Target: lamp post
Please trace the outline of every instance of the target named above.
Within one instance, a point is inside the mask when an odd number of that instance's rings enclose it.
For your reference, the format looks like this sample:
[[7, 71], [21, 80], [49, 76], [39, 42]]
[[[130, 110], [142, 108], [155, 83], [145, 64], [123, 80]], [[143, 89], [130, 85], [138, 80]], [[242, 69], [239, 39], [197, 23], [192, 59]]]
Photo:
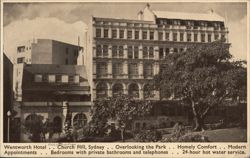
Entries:
[[7, 112], [8, 122], [8, 126], [7, 131], [8, 129], [7, 134], [7, 142], [10, 142], [10, 122], [11, 112], [9, 111]]

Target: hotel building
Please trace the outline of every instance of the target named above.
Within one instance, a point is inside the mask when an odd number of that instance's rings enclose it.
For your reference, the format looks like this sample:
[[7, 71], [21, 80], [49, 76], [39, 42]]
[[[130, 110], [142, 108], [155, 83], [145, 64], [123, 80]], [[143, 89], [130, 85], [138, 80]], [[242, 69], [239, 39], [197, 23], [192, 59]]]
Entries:
[[[188, 13], [161, 11], [152, 10], [148, 3], [143, 10], [139, 12], [137, 20], [96, 17], [92, 17], [89, 27], [87, 42], [87, 53], [84, 60], [87, 68], [88, 77], [91, 88], [92, 102], [98, 98], [115, 96], [119, 93], [132, 95], [136, 99], [147, 99], [154, 100], [157, 104], [161, 104], [161, 108], [155, 110], [155, 115], [162, 116], [176, 116], [173, 121], [178, 121], [179, 115], [185, 115], [189, 119], [180, 120], [182, 121], [191, 119], [185, 107], [177, 108], [173, 102], [160, 102], [160, 96], [159, 92], [150, 90], [149, 85], [152, 80], [154, 75], [158, 74], [161, 67], [161, 60], [165, 58], [169, 53], [182, 52], [188, 47], [197, 44], [202, 44], [215, 41], [223, 38], [228, 45], [228, 31], [225, 25], [225, 19], [212, 11], [212, 10], [207, 13]], [[186, 111], [185, 114], [180, 111]], [[143, 126], [144, 123], [137, 126]], [[146, 122], [154, 122], [150, 120]]]
[[88, 52], [85, 57], [86, 64], [92, 89], [92, 99], [93, 101], [100, 97], [113, 96], [120, 92], [126, 94], [130, 94], [139, 99], [145, 99], [151, 96], [151, 93], [155, 94], [153, 98], [149, 98], [155, 100], [159, 100], [159, 94], [156, 92], [149, 92], [148, 85], [153, 77], [155, 75], [159, 72], [160, 66], [160, 62], [167, 54], [182, 51], [190, 45], [199, 44], [210, 42], [224, 38], [227, 41], [228, 32], [225, 26], [224, 18], [211, 11], [208, 13], [201, 14], [193, 13], [180, 13], [161, 11], [156, 11], [151, 9], [149, 4], [147, 4], [143, 11], [138, 12], [138, 20], [120, 19], [93, 17], [90, 23], [89, 29], [87, 49]]

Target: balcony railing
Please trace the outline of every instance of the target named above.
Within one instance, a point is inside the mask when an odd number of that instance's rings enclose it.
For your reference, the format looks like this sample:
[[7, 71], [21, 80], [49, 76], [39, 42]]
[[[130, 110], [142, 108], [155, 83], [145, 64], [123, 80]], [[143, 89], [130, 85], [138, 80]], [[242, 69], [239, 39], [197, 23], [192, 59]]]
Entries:
[[[63, 106], [63, 102], [22, 102], [22, 105], [25, 106]], [[71, 101], [73, 102], [68, 102], [69, 106], [91, 106], [91, 102], [89, 101]]]

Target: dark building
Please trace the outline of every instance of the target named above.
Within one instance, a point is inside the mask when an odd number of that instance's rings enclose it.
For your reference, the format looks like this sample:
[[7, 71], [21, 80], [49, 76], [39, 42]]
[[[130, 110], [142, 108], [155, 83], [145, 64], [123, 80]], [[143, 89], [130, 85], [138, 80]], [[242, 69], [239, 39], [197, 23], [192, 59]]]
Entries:
[[[86, 71], [84, 66], [76, 65], [66, 65], [44, 64], [24, 64], [22, 86], [22, 95], [21, 110], [21, 121], [24, 125], [26, 121], [33, 120], [35, 116], [41, 116], [44, 121], [48, 120], [53, 123], [54, 131], [56, 133], [62, 132], [65, 119], [66, 119], [67, 111], [70, 111], [72, 115], [71, 123], [76, 130], [82, 127], [87, 124], [90, 119], [89, 110], [90, 112], [91, 102], [90, 87], [87, 80], [87, 76]], [[27, 139], [24, 130], [21, 135], [21, 141], [27, 141]], [[65, 106], [67, 102], [68, 106]]]
[[12, 107], [13, 99], [13, 65], [9, 58], [3, 53], [3, 89], [3, 120], [4, 138], [4, 142], [7, 142], [8, 140], [8, 118], [7, 113], [9, 110], [12, 114], [13, 112], [13, 105]]

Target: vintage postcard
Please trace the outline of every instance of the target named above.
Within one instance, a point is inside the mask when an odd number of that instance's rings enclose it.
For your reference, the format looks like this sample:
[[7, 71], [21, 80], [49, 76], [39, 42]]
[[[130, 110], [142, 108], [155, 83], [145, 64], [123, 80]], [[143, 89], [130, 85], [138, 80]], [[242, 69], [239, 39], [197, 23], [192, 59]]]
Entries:
[[125, 1], [121, 2], [109, 1], [105, 2], [97, 1], [20, 1], [2, 0], [1, 5], [1, 105], [0, 157], [7, 157], [246, 157], [250, 157], [249, 136], [249, 112], [247, 76], [249, 53], [249, 1], [244, 0], [238, 1]]

